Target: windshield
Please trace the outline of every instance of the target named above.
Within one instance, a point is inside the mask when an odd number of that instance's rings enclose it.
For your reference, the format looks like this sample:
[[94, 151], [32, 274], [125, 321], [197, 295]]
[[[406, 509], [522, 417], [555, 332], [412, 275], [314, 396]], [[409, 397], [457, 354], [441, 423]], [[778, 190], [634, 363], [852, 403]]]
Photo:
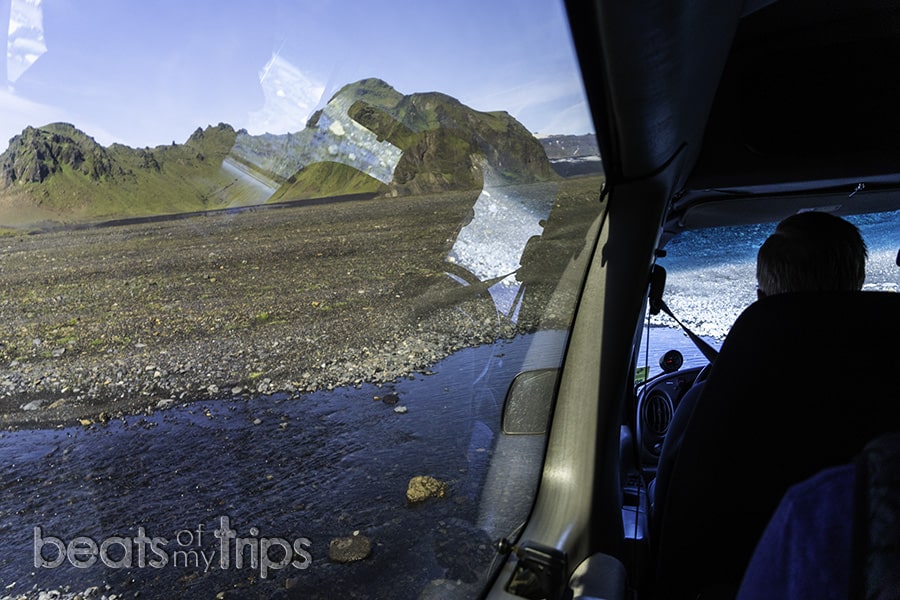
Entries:
[[[89, 1], [72, 5], [31, 0], [0, 0], [0, 38], [7, 51], [0, 78], [0, 329], [0, 582], [11, 597], [291, 597], [468, 598], [484, 588], [498, 564], [494, 540], [516, 537], [534, 501], [553, 389], [601, 213], [602, 168], [561, 3], [456, 3], [453, 7], [403, 3], [188, 2], [118, 6]], [[504, 421], [504, 402], [514, 381], [543, 390], [519, 424]]]
[[[683, 232], [666, 246], [666, 256], [658, 261], [667, 271], [664, 299], [679, 321], [716, 348], [720, 347], [732, 325], [743, 310], [756, 299], [756, 257], [760, 246], [775, 229], [776, 223], [714, 228]], [[896, 233], [900, 227], [900, 211], [845, 217], [857, 226], [867, 246], [868, 252], [864, 290], [900, 291], [900, 276], [896, 263], [898, 247]], [[647, 318], [644, 324], [648, 326], [640, 357], [640, 364], [651, 377], [660, 373], [659, 358], [668, 350], [677, 348], [684, 356], [684, 368], [705, 366], [707, 360], [691, 341], [682, 328], [664, 313]]]

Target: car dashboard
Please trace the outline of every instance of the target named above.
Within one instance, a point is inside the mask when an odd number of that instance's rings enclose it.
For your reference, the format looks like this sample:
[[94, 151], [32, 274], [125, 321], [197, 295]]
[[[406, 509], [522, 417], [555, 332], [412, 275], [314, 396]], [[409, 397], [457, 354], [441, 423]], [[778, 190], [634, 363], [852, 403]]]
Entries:
[[697, 381], [705, 376], [704, 366], [693, 366], [670, 372], [664, 372], [637, 386], [635, 392], [633, 424], [622, 426], [620, 441], [622, 484], [622, 514], [626, 545], [631, 546], [630, 556], [645, 564], [649, 559], [648, 530], [652, 501], [650, 499], [663, 445], [676, 411], [687, 393]]
[[669, 373], [664, 373], [646, 382], [638, 389], [636, 397], [635, 432], [635, 440], [640, 469], [645, 478], [652, 478], [655, 474], [663, 444], [676, 410], [687, 392], [694, 384], [704, 367], [693, 367]]

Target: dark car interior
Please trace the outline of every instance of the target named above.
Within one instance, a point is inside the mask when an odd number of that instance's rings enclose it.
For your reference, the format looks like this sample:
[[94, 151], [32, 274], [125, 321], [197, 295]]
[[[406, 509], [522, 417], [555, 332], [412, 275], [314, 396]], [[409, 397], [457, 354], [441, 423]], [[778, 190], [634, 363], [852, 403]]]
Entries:
[[657, 592], [666, 597], [735, 589], [762, 531], [788, 487], [825, 468], [852, 461], [868, 442], [883, 433], [900, 430], [900, 405], [891, 400], [897, 395], [890, 377], [874, 372], [900, 330], [896, 317], [898, 298], [894, 292], [848, 293], [784, 293], [753, 304], [738, 319], [728, 337], [695, 406], [670, 473], [657, 472], [657, 478], [667, 477], [666, 493], [656, 501], [654, 547]]
[[[579, 362], [580, 374], [563, 371], [538, 501], [522, 538], [542, 550], [543, 567], [531, 569], [531, 582], [554, 579], [554, 557], [565, 560], [569, 581], [536, 586], [538, 593], [511, 583], [537, 561], [523, 550], [501, 575], [491, 597], [575, 597], [734, 598], [758, 538], [788, 487], [825, 468], [852, 460], [872, 438], [900, 429], [900, 410], [887, 356], [900, 335], [900, 294], [875, 292], [774, 296], [755, 303], [736, 321], [711, 369], [691, 368], [661, 375], [634, 392], [636, 353], [653, 264], [671, 238], [687, 230], [716, 226], [775, 222], [800, 211], [819, 210], [842, 216], [898, 210], [900, 198], [900, 2], [875, 0], [822, 2], [803, 0], [701, 2], [572, 0], [566, 5], [606, 171], [608, 215], [585, 290], [617, 290], [580, 306], [568, 357], [600, 347], [599, 355]], [[704, 379], [677, 458], [660, 461], [672, 415], [698, 379]], [[647, 483], [660, 479], [652, 509]]]

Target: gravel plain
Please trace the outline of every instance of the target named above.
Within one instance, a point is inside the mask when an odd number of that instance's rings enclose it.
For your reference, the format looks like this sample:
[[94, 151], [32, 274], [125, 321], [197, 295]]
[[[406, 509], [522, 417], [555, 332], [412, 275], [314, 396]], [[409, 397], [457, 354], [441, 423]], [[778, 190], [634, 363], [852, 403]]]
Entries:
[[101, 421], [128, 413], [156, 410], [176, 402], [231, 396], [281, 393], [296, 394], [365, 382], [387, 382], [426, 368], [457, 349], [494, 341], [542, 325], [533, 321], [514, 323], [499, 314], [483, 285], [462, 285], [447, 275], [446, 258], [461, 227], [471, 218], [478, 191], [409, 198], [359, 200], [215, 213], [146, 223], [66, 229], [0, 237], [0, 427], [21, 427]]
[[[312, 391], [325, 387], [392, 379], [432, 363], [456, 348], [486, 340], [496, 315], [480, 314], [478, 299], [463, 299], [448, 310], [425, 314], [425, 307], [458, 287], [443, 273], [442, 262], [477, 193], [410, 199], [335, 202], [330, 204], [214, 214], [185, 219], [89, 229], [72, 229], [0, 239], [0, 412], [6, 424], [108, 418], [122, 411], [166, 406], [167, 402], [241, 394]], [[492, 329], [495, 335], [512, 335], [510, 327]]]

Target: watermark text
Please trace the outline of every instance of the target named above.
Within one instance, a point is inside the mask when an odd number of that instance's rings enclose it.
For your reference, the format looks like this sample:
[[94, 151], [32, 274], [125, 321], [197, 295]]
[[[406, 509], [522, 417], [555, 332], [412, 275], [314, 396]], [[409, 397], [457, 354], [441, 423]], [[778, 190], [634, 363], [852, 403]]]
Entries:
[[292, 541], [279, 537], [262, 537], [258, 528], [250, 527], [248, 535], [241, 535], [232, 527], [230, 517], [220, 516], [218, 528], [206, 530], [201, 522], [195, 529], [180, 529], [170, 537], [150, 537], [144, 527], [138, 527], [135, 536], [110, 536], [99, 541], [87, 536], [77, 536], [68, 541], [45, 533], [41, 526], [35, 526], [33, 533], [34, 568], [58, 568], [67, 562], [74, 567], [86, 569], [99, 563], [112, 569], [154, 568], [161, 569], [170, 566], [181, 568], [192, 568], [207, 572], [212, 569], [258, 569], [260, 578], [266, 579], [271, 571], [291, 567], [302, 570], [311, 566], [313, 559], [309, 549], [312, 543], [306, 537], [298, 537]]

